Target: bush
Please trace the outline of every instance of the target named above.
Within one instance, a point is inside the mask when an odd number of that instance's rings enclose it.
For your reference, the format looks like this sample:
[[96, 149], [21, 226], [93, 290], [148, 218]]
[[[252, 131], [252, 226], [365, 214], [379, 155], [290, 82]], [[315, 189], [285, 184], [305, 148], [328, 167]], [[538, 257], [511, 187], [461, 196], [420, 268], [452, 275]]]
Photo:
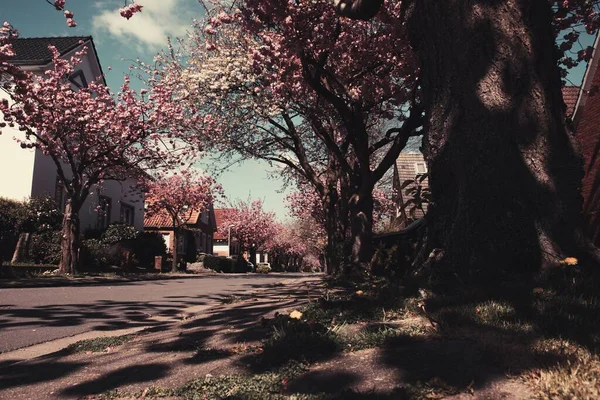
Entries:
[[230, 273], [235, 271], [235, 261], [231, 259], [224, 257], [209, 255], [204, 256], [204, 264], [205, 268], [214, 270], [216, 272]]
[[136, 257], [141, 268], [153, 269], [155, 256], [162, 256], [164, 261], [166, 259], [167, 251], [166, 244], [160, 234], [151, 232], [144, 232], [139, 234], [135, 240], [135, 247], [134, 249]]
[[26, 259], [27, 262], [32, 262], [36, 264], [46, 264], [59, 265], [61, 250], [60, 251], [61, 231], [50, 231], [48, 232], [33, 234], [31, 238], [30, 248], [28, 257]]
[[98, 239], [86, 239], [81, 242], [80, 262], [81, 268], [85, 270], [100, 269], [108, 265], [107, 254], [107, 245]]
[[269, 264], [265, 263], [259, 263], [256, 268], [256, 272], [259, 273], [268, 273], [272, 270]]
[[0, 198], [0, 261], [10, 261], [18, 239], [18, 215], [23, 205], [22, 203], [4, 198]]
[[111, 244], [119, 242], [125, 240], [135, 239], [138, 235], [139, 232], [133, 226], [117, 223], [109, 226], [106, 230], [101, 236], [102, 241], [106, 244]]

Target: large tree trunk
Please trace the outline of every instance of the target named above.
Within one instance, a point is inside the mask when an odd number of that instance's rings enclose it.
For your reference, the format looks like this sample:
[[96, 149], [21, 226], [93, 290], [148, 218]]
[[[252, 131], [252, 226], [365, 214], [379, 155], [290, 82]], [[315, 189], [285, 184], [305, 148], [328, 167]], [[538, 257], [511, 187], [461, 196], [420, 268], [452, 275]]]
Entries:
[[72, 274], [76, 273], [79, 266], [80, 223], [79, 214], [80, 204], [72, 199], [68, 199], [66, 203], [62, 226], [61, 247], [61, 256], [59, 266], [59, 274]]
[[22, 232], [19, 236], [11, 261], [11, 263], [17, 263], [22, 262], [27, 257], [29, 249], [31, 238], [31, 233], [27, 232]]
[[351, 223], [352, 247], [351, 263], [355, 266], [364, 265], [370, 261], [372, 255], [373, 223], [373, 201], [372, 192], [364, 192], [356, 193], [351, 197], [349, 206]]
[[179, 233], [179, 229], [175, 226], [174, 225], [173, 234], [173, 252], [172, 266], [170, 272], [171, 273], [175, 273], [177, 272], [178, 264], [178, 249], [179, 239], [178, 235]]
[[339, 196], [335, 187], [331, 186], [328, 191], [323, 202], [325, 213], [327, 238], [325, 258], [326, 266], [326, 273], [330, 275], [334, 275], [338, 273], [341, 264], [343, 259], [343, 250], [344, 232], [340, 232], [340, 203]]
[[420, 59], [426, 118], [424, 148], [429, 167], [429, 179], [432, 199], [427, 216], [429, 249], [441, 248], [439, 268], [467, 279], [492, 278], [504, 273], [524, 272], [528, 275], [567, 256], [582, 256], [579, 231], [581, 200], [579, 189], [583, 171], [581, 162], [565, 129], [560, 80], [551, 23], [551, 10], [547, 0], [417, 0], [409, 14], [411, 42]]

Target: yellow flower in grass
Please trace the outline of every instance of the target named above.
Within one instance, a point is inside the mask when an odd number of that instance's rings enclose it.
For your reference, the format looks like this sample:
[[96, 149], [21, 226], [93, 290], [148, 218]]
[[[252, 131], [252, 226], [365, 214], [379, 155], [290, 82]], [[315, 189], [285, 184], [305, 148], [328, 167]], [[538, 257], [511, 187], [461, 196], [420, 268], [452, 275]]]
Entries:
[[355, 292], [357, 296], [361, 296], [365, 293], [361, 290], [359, 290]]
[[303, 314], [300, 312], [296, 310], [293, 310], [289, 315], [289, 317], [293, 319], [297, 319], [300, 320]]
[[578, 259], [574, 257], [568, 257], [561, 261], [561, 265], [562, 264], [570, 266], [574, 266], [578, 264]]

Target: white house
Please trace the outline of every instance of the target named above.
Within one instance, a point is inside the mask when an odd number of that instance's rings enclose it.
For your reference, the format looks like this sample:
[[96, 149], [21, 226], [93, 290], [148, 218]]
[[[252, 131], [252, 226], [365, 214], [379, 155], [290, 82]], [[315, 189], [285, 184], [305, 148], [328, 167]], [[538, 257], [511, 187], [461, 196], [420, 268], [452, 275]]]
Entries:
[[[13, 138], [22, 136], [22, 132], [15, 128], [4, 127], [0, 140], [0, 196], [16, 200], [46, 195], [52, 196], [64, 208], [65, 192], [62, 184], [57, 178], [56, 167], [51, 158], [36, 149], [21, 149], [19, 144]], [[93, 81], [100, 79], [105, 83], [102, 70], [92, 38], [92, 36], [78, 37], [19, 38], [12, 42], [16, 55], [11, 61], [23, 69], [40, 75], [52, 66], [52, 56], [47, 46], [54, 45], [62, 57], [69, 58], [84, 45], [89, 50], [70, 79], [75, 87], [82, 87]], [[131, 188], [135, 185], [135, 180], [121, 181], [105, 181], [101, 187], [94, 188], [80, 211], [81, 230], [102, 229], [114, 222], [122, 222], [133, 226], [142, 231], [144, 222], [143, 207], [144, 202], [142, 194], [132, 194]], [[7, 93], [0, 90], [0, 98], [9, 98]]]

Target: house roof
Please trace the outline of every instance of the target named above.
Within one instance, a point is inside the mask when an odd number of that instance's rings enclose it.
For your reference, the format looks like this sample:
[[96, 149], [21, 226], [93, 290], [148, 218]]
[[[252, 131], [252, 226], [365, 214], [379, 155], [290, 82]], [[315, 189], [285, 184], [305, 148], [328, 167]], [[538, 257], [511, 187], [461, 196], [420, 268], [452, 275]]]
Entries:
[[222, 224], [224, 220], [226, 215], [234, 210], [233, 208], [223, 208], [221, 209], [216, 209], [214, 210], [215, 216], [216, 230], [213, 237], [217, 240], [226, 240], [227, 238], [226, 234], [219, 233], [219, 229]]
[[[162, 211], [152, 215], [145, 214], [144, 219], [144, 228], [172, 228], [172, 220], [170, 215], [166, 211]], [[199, 222], [201, 213], [197, 210], [189, 210], [182, 219], [186, 225], [195, 225]]]
[[562, 88], [563, 100], [565, 104], [566, 108], [565, 115], [566, 117], [570, 117], [573, 115], [578, 98], [580, 89], [578, 86], [566, 86]]
[[63, 55], [73, 50], [79, 46], [81, 41], [85, 42], [93, 40], [91, 36], [71, 36], [67, 37], [48, 37], [26, 38], [18, 38], [11, 41], [12, 46], [16, 54], [11, 60], [14, 64], [21, 65], [46, 65], [52, 61], [52, 56], [47, 46], [51, 45], [55, 46], [61, 55]]

